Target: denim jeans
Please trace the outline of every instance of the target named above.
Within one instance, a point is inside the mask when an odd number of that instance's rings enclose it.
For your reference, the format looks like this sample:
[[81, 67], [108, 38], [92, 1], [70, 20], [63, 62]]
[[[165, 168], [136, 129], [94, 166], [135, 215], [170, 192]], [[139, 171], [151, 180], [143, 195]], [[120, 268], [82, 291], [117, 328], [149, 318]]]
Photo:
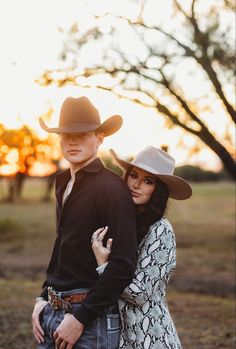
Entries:
[[[118, 349], [120, 326], [120, 319], [117, 307], [112, 306], [107, 308], [107, 309], [103, 316], [96, 319], [90, 325], [85, 327], [83, 332], [81, 336], [78, 340], [73, 347], [73, 349]], [[40, 322], [45, 334], [44, 338], [44, 342], [38, 345], [37, 349], [55, 349], [55, 343], [53, 339], [53, 334], [63, 319], [65, 314], [65, 310], [53, 310], [49, 304], [47, 304], [44, 309], [40, 317]], [[80, 293], [84, 291], [84, 289], [79, 289], [75, 290], [62, 292], [64, 296]], [[72, 310], [79, 310], [80, 304], [72, 304]]]

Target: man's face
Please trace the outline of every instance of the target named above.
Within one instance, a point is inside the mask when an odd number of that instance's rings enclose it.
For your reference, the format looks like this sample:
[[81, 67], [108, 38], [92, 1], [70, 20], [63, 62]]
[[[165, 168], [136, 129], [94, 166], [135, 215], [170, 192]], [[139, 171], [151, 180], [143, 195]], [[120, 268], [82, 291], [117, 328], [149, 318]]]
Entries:
[[99, 145], [102, 143], [104, 137], [103, 133], [97, 133], [93, 132], [71, 133], [64, 133], [60, 134], [60, 144], [63, 155], [70, 164], [75, 165], [85, 165], [96, 158]]

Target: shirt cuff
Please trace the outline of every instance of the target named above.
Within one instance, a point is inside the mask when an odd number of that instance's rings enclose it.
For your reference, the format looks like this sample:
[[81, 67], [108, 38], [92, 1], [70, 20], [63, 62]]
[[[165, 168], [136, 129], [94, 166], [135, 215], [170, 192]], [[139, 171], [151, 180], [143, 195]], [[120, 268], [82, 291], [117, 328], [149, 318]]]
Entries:
[[106, 263], [105, 263], [100, 266], [96, 268], [97, 273], [100, 275], [103, 273], [108, 263], [107, 261]]

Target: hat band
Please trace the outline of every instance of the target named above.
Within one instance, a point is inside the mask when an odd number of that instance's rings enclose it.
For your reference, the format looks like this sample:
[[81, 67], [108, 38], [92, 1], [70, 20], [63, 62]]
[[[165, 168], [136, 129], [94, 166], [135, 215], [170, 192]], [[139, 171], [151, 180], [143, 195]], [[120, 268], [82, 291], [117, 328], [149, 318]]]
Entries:
[[101, 125], [99, 124], [97, 124], [83, 123], [71, 123], [63, 125], [59, 124], [59, 128], [66, 128], [71, 127], [69, 128], [78, 127], [84, 128], [89, 127], [97, 128]]
[[58, 132], [62, 133], [66, 133], [83, 132], [88, 132], [93, 131], [100, 127], [100, 125], [98, 124], [80, 124], [76, 123], [78, 124], [69, 124], [65, 126], [59, 125], [58, 130]]
[[132, 163], [132, 165], [139, 167], [153, 174], [154, 174], [158, 175], [156, 174], [168, 175], [172, 175], [173, 173], [174, 172], [170, 169], [162, 169], [161, 172], [159, 172], [155, 169], [151, 167], [150, 166], [139, 162], [134, 160]]

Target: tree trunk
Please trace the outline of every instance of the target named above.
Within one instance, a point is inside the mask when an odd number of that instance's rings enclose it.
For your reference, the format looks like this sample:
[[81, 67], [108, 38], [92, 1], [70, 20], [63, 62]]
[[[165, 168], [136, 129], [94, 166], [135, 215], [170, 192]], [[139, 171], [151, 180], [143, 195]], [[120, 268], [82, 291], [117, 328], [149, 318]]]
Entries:
[[200, 134], [200, 138], [214, 153], [218, 155], [218, 156], [221, 160], [224, 166], [224, 167], [231, 177], [232, 179], [236, 180], [236, 163], [235, 161], [225, 147], [214, 138], [210, 132], [206, 129], [203, 129]]
[[236, 123], [236, 112], [233, 107], [228, 101], [225, 96], [221, 85], [213, 68], [209, 59], [205, 54], [202, 58], [198, 59], [198, 61], [201, 65], [208, 75], [214, 87], [216, 92], [222, 101], [227, 111], [234, 123]]

